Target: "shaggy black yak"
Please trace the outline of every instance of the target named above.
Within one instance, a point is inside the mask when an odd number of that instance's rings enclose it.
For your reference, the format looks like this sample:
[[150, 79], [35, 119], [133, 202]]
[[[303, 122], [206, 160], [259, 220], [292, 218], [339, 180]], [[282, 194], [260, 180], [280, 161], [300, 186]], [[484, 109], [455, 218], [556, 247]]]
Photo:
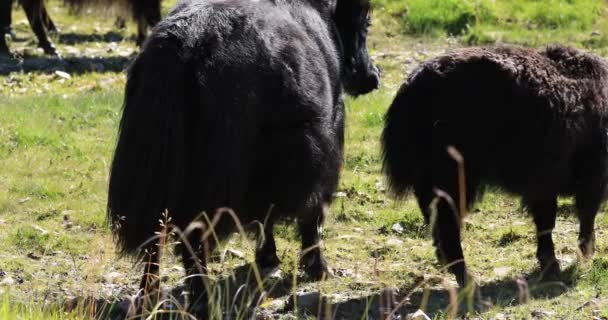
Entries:
[[[483, 186], [495, 186], [522, 197], [523, 203], [532, 214], [537, 231], [537, 257], [544, 274], [554, 276], [559, 273], [551, 234], [555, 224], [558, 195], [574, 196], [580, 225], [579, 246], [584, 256], [592, 255], [594, 244], [594, 219], [606, 191], [607, 167], [608, 68], [602, 59], [574, 49], [551, 47], [541, 51], [512, 48], [473, 48], [459, 50], [425, 62], [413, 72], [397, 94], [385, 117], [385, 128], [382, 135], [383, 153], [383, 167], [392, 193], [403, 197], [412, 189], [427, 223], [431, 220], [431, 203], [437, 194], [441, 196], [437, 206], [433, 235], [439, 259], [450, 264], [460, 286], [464, 286], [467, 280], [467, 271], [460, 242], [461, 211], [458, 204], [460, 198], [468, 207], [480, 196]], [[464, 158], [464, 180], [459, 180], [457, 163], [445, 149], [452, 145]]]
[[[152, 27], [158, 23], [161, 19], [161, 0], [64, 0], [70, 7], [77, 9], [86, 6], [97, 6], [105, 9], [109, 6], [117, 6], [127, 11], [132, 13], [133, 17], [138, 24], [137, 44], [141, 44], [145, 40], [148, 27]], [[44, 50], [45, 54], [54, 55], [58, 55], [57, 50], [47, 36], [47, 31], [55, 31], [57, 30], [47, 11], [44, 0], [19, 0], [20, 4], [23, 8], [30, 24], [38, 40], [38, 46]], [[2, 36], [0, 38], [0, 54], [8, 55], [10, 53], [4, 35], [11, 32], [11, 12], [13, 0], [0, 0], [0, 32]]]
[[[278, 265], [272, 229], [276, 218], [296, 217], [302, 239], [302, 266], [309, 276], [320, 279], [328, 270], [319, 246], [319, 229], [338, 182], [344, 138], [344, 121], [343, 90], [352, 95], [366, 94], [379, 86], [378, 71], [368, 56], [366, 40], [370, 19], [370, 0], [268, 0], [252, 1], [220, 0], [182, 2], [155, 28], [129, 70], [122, 119], [109, 181], [108, 217], [114, 225], [118, 244], [123, 253], [144, 257], [146, 273], [142, 280], [142, 289], [155, 289], [158, 253], [147, 257], [143, 251], [156, 252], [155, 242], [141, 246], [158, 231], [161, 213], [167, 209], [174, 225], [183, 230], [195, 219], [205, 226], [187, 237], [194, 250], [180, 250], [188, 275], [204, 273], [207, 254], [216, 243], [200, 235], [211, 227], [200, 215], [204, 212], [212, 220], [218, 217], [218, 209], [224, 207], [233, 209], [243, 225], [265, 221], [265, 241], [256, 254], [256, 260], [264, 268]], [[206, 308], [206, 293], [201, 276], [189, 277], [189, 287], [200, 308]], [[235, 222], [227, 215], [223, 215], [215, 229], [220, 239], [235, 229]]]

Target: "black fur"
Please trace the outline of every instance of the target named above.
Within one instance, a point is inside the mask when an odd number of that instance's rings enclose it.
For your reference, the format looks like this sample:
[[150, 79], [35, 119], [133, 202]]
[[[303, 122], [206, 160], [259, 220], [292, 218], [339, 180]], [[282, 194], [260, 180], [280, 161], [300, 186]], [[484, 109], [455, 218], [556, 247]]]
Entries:
[[[114, 225], [119, 247], [126, 254], [142, 255], [141, 245], [159, 230], [158, 220], [167, 208], [175, 226], [183, 230], [204, 211], [212, 220], [220, 207], [233, 208], [243, 225], [256, 221], [265, 222], [266, 240], [256, 254], [258, 262], [265, 268], [278, 264], [272, 231], [276, 218], [296, 217], [301, 232], [303, 249], [302, 264], [310, 276], [318, 278], [328, 271], [319, 247], [319, 228], [337, 185], [342, 156], [344, 126], [343, 85], [354, 95], [367, 93], [378, 86], [378, 72], [367, 57], [365, 41], [357, 41], [357, 45], [341, 42], [356, 35], [364, 39], [367, 33], [369, 1], [271, 0], [249, 1], [215, 1], [181, 2], [153, 31], [129, 71], [119, 135], [110, 177], [108, 205], [108, 217]], [[200, 232], [191, 234], [189, 240], [197, 258], [193, 260], [188, 250], [183, 250], [183, 261], [189, 275], [205, 269], [206, 249], [212, 249], [212, 241], [202, 242]], [[206, 305], [205, 291], [199, 277], [193, 277], [190, 284], [192, 293]], [[221, 238], [235, 230], [233, 221], [226, 216], [215, 229]], [[157, 270], [152, 260], [146, 267], [152, 276], [144, 276], [142, 287], [154, 286], [153, 279]], [[155, 249], [154, 245], [148, 245], [148, 252]], [[353, 57], [355, 63], [345, 63]]]
[[[109, 6], [118, 6], [128, 12], [132, 13], [134, 19], [138, 24], [137, 44], [141, 44], [145, 39], [148, 27], [152, 27], [158, 23], [161, 19], [161, 0], [64, 0], [71, 8], [76, 9], [92, 6], [97, 7], [101, 10], [105, 10]], [[58, 55], [57, 50], [47, 36], [47, 31], [56, 32], [57, 28], [49, 15], [45, 5], [44, 0], [19, 0], [19, 4], [23, 7], [31, 27], [35, 34], [38, 40], [38, 46], [43, 49], [46, 54], [53, 55]], [[3, 34], [7, 33], [11, 33], [11, 12], [13, 0], [0, 0], [0, 33], [3, 35], [0, 38], [0, 54], [9, 54], [9, 49]]]
[[[398, 196], [405, 196], [412, 188], [427, 222], [430, 214], [429, 204], [435, 196], [433, 187], [445, 191], [455, 203], [439, 201], [434, 235], [439, 257], [447, 263], [464, 259], [460, 242], [460, 215], [455, 210], [459, 198], [457, 164], [446, 152], [447, 146], [453, 146], [463, 154], [466, 174], [466, 205], [470, 206], [486, 185], [496, 186], [520, 196], [532, 214], [538, 231], [538, 257], [542, 269], [553, 275], [559, 272], [553, 248], [551, 232], [555, 224], [557, 195], [575, 196], [580, 222], [580, 249], [584, 255], [593, 253], [594, 219], [605, 193], [607, 180], [607, 159], [608, 71], [606, 63], [599, 58], [574, 49], [551, 47], [542, 51], [512, 48], [475, 48], [459, 50], [426, 62], [414, 71], [399, 91], [385, 118], [385, 128], [382, 136], [384, 168], [391, 190]], [[467, 274], [464, 260], [450, 267], [462, 287], [466, 282]]]

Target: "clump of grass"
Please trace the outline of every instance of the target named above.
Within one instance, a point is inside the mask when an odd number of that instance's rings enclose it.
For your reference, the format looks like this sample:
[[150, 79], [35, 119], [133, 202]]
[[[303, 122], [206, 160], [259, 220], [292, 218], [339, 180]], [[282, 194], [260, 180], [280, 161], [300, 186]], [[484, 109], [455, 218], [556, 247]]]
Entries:
[[85, 317], [77, 313], [73, 313], [68, 315], [61, 311], [60, 306], [43, 307], [33, 304], [16, 303], [12, 301], [8, 294], [0, 295], [0, 320], [17, 320], [23, 319], [40, 320], [44, 319], [53, 320], [84, 319]]
[[507, 0], [503, 1], [481, 0], [376, 0], [375, 5], [386, 10], [394, 18], [399, 19], [403, 32], [414, 35], [453, 36], [460, 36], [463, 41], [469, 44], [484, 44], [498, 42], [513, 42], [528, 45], [536, 45], [557, 42], [576, 43], [595, 48], [606, 43], [605, 39], [599, 34], [591, 35], [594, 30], [600, 30], [608, 19], [605, 12], [608, 3], [594, 0], [540, 0], [536, 1], [526, 0]]

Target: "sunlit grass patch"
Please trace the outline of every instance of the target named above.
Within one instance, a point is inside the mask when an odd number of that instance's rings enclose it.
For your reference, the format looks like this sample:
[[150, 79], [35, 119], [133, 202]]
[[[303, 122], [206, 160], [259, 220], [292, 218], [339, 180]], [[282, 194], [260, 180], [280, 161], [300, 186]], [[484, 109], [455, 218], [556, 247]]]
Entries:
[[447, 36], [459, 36], [467, 44], [485, 44], [499, 42], [520, 44], [534, 46], [557, 42], [577, 44], [596, 49], [607, 46], [606, 36], [603, 31], [608, 19], [605, 2], [593, 0], [542, 0], [538, 1], [524, 0], [507, 0], [503, 1], [483, 0], [399, 0], [395, 1], [375, 0], [376, 6], [383, 8], [390, 17], [399, 21], [403, 32], [416, 35]]

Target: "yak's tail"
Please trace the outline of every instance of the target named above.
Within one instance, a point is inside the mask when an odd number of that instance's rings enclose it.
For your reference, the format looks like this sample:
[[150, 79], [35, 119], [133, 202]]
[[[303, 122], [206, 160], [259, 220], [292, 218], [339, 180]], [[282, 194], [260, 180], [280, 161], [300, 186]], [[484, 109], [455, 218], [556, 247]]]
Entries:
[[152, 237], [160, 229], [159, 220], [166, 209], [174, 224], [183, 228], [203, 211], [229, 204], [238, 204], [243, 193], [247, 173], [248, 155], [247, 148], [253, 135], [248, 129], [251, 124], [235, 109], [208, 101], [215, 97], [206, 86], [195, 63], [181, 57], [179, 44], [174, 40], [152, 36], [129, 70], [122, 116], [119, 129], [118, 139], [110, 174], [107, 214], [119, 247], [124, 254], [141, 253], [141, 245]]
[[395, 196], [400, 197], [406, 196], [408, 192], [421, 178], [426, 172], [431, 160], [432, 129], [427, 127], [431, 116], [432, 101], [429, 101], [428, 91], [423, 82], [410, 78], [410, 82], [402, 86], [398, 92], [396, 97], [385, 115], [385, 126], [381, 138], [383, 162], [383, 171], [387, 178], [389, 191]]

